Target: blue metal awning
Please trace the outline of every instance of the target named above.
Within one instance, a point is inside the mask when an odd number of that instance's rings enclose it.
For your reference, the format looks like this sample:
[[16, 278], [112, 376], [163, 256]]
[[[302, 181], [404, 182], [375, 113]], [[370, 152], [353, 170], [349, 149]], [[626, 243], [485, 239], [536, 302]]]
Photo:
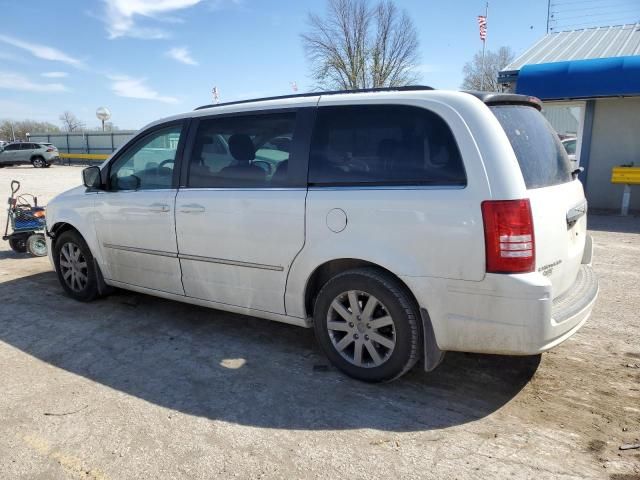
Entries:
[[518, 75], [516, 87], [516, 93], [534, 96], [544, 100], [572, 99], [632, 95], [640, 95], [640, 56], [621, 57], [568, 61], [540, 64], [526, 65], [521, 68]]

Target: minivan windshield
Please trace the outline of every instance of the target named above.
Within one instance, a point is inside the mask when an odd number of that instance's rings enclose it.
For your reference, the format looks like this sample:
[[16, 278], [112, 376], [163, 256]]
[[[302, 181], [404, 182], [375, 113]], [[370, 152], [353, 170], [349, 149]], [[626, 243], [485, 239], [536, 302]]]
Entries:
[[519, 105], [501, 105], [490, 107], [492, 111], [502, 126], [512, 146], [518, 161], [527, 188], [532, 189], [551, 186], [569, 182], [572, 180], [570, 163], [566, 152], [556, 132], [539, 111], [532, 107]]

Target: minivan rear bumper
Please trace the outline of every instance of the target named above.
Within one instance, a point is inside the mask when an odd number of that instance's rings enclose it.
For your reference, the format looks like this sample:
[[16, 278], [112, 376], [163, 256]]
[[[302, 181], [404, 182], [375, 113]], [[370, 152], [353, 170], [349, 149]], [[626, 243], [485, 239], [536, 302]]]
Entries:
[[575, 333], [586, 321], [590, 315], [598, 295], [598, 280], [590, 265], [583, 264], [572, 287], [557, 299], [552, 299], [551, 285], [547, 278], [539, 273], [511, 275], [487, 274], [484, 280], [479, 282], [439, 280], [411, 277], [402, 277], [408, 286], [412, 289], [422, 307], [428, 310], [437, 344], [440, 350], [513, 355], [529, 355], [541, 353], [558, 345]]

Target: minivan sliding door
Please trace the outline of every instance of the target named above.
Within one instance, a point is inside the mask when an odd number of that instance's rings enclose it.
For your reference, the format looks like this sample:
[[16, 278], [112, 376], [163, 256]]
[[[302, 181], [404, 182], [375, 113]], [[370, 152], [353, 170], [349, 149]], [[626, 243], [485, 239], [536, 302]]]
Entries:
[[284, 291], [290, 264], [304, 245], [307, 154], [313, 108], [304, 109], [270, 110], [231, 115], [219, 115], [200, 119], [185, 160], [188, 164], [185, 178], [176, 198], [176, 227], [183, 285], [187, 296], [219, 303], [284, 314]]

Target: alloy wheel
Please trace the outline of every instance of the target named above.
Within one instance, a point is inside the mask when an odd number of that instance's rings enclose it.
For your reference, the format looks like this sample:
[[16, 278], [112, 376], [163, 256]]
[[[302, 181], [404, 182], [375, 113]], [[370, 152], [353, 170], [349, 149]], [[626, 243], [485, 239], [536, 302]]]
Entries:
[[87, 262], [79, 246], [71, 242], [67, 242], [61, 248], [59, 256], [59, 262], [60, 268], [64, 281], [69, 288], [76, 292], [82, 292], [86, 287], [88, 283], [88, 267]]
[[332, 301], [327, 314], [327, 328], [331, 342], [338, 353], [349, 362], [358, 367], [370, 368], [378, 367], [386, 362], [393, 352], [396, 344], [396, 331], [394, 322], [385, 305], [372, 295], [362, 291], [350, 290], [339, 295]]

